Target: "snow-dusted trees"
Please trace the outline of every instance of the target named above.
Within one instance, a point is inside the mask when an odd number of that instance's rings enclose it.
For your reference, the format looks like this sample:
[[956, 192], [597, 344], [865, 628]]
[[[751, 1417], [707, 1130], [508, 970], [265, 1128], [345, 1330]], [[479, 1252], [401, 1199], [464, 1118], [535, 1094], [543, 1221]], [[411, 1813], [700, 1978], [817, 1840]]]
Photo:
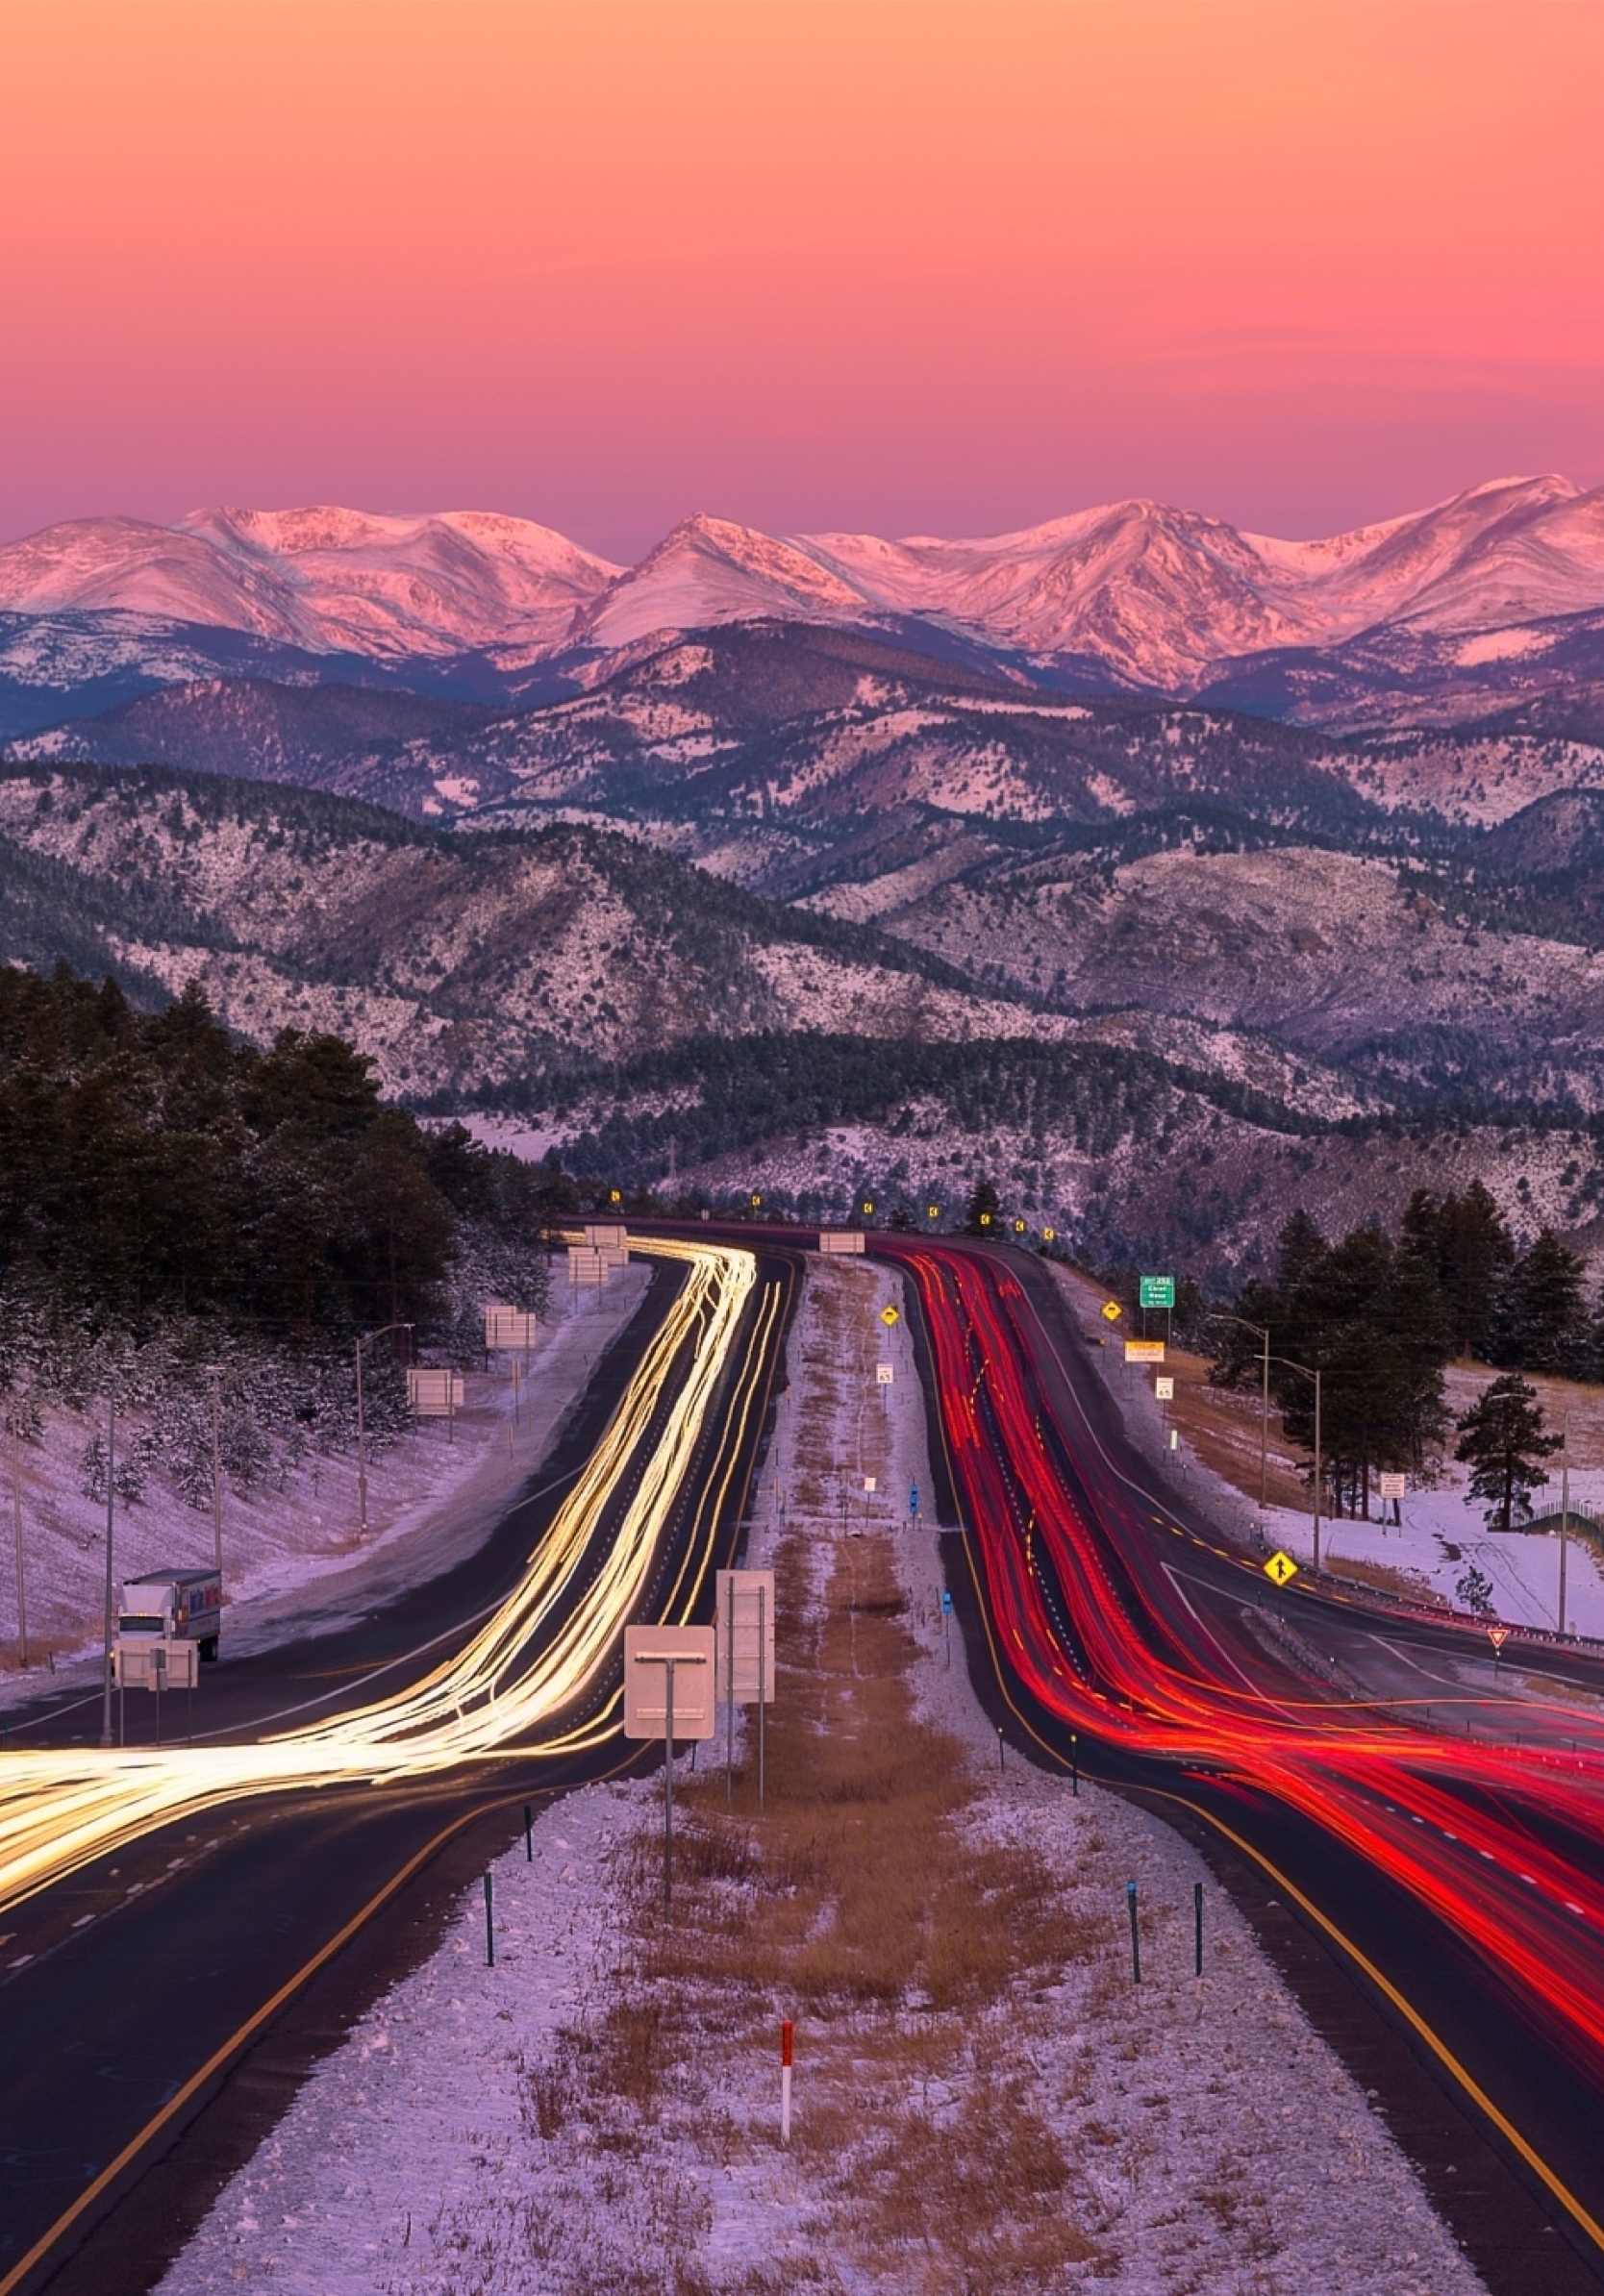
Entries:
[[232, 1040], [193, 986], [163, 1013], [138, 1013], [110, 981], [98, 988], [62, 969], [49, 979], [0, 967], [0, 1297], [32, 1294], [88, 1326], [112, 1320], [138, 1336], [174, 1313], [212, 1313], [233, 1329], [263, 1328], [311, 1340], [401, 1319], [422, 1327], [445, 1311], [447, 1275], [466, 1223], [531, 1250], [539, 1225], [539, 1176], [478, 1147], [460, 1126], [431, 1136], [406, 1111], [382, 1105], [367, 1058], [338, 1036], [284, 1031], [266, 1054]]

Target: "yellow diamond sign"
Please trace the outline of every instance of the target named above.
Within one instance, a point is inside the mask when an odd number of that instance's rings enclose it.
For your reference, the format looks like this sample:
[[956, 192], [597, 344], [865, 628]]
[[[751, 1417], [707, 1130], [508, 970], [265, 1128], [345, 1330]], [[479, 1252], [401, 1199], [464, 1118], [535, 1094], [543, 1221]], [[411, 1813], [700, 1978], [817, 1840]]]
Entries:
[[1112, 1324], [1119, 1319], [1122, 1312], [1121, 1307], [1117, 1302], [1111, 1299], [1105, 1302], [1101, 1310], [1104, 1319]]
[[899, 1318], [897, 1310], [892, 1305], [887, 1305], [880, 1312], [880, 1319], [884, 1325], [890, 1328], [895, 1325]]
[[1277, 1585], [1285, 1585], [1296, 1575], [1299, 1567], [1294, 1559], [1284, 1551], [1278, 1550], [1267, 1559], [1263, 1567], [1266, 1573]]

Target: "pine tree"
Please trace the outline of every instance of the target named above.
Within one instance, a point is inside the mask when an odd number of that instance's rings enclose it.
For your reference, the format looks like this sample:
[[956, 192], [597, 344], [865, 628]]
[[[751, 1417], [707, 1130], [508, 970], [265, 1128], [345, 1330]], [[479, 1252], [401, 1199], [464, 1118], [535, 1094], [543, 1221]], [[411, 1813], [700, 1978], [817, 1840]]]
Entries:
[[1277, 1239], [1276, 1288], [1284, 1295], [1293, 1292], [1309, 1271], [1316, 1265], [1328, 1249], [1324, 1236], [1306, 1210], [1300, 1205], [1283, 1225]]
[[1000, 1201], [996, 1187], [990, 1179], [982, 1178], [977, 1182], [971, 1196], [964, 1230], [968, 1235], [995, 1236], [1001, 1234]]
[[[1272, 1328], [1272, 1353], [1322, 1373], [1322, 1461], [1339, 1507], [1367, 1512], [1372, 1469], [1418, 1467], [1446, 1429], [1441, 1372], [1450, 1346], [1448, 1319], [1434, 1269], [1417, 1250], [1397, 1248], [1380, 1228], [1366, 1225], [1316, 1253], [1301, 1252], [1302, 1270], [1294, 1285], [1260, 1318]], [[1307, 1375], [1276, 1360], [1272, 1365], [1272, 1388], [1289, 1438], [1306, 1448], [1313, 1448], [1314, 1385]]]
[[1451, 1323], [1453, 1352], [1460, 1357], [1489, 1358], [1500, 1283], [1515, 1259], [1513, 1239], [1494, 1198], [1478, 1177], [1461, 1196], [1451, 1193], [1441, 1199], [1427, 1189], [1415, 1191], [1400, 1222], [1405, 1249], [1422, 1260], [1433, 1269], [1445, 1300]]
[[1585, 1260], [1563, 1245], [1546, 1226], [1511, 1270], [1500, 1297], [1491, 1360], [1524, 1368], [1575, 1374], [1586, 1370], [1589, 1348], [1588, 1313], [1584, 1295]]
[[1486, 1517], [1489, 1530], [1511, 1532], [1517, 1515], [1522, 1521], [1530, 1514], [1530, 1492], [1547, 1479], [1540, 1462], [1561, 1448], [1564, 1436], [1545, 1433], [1542, 1410], [1535, 1389], [1516, 1373], [1506, 1373], [1491, 1382], [1457, 1424], [1461, 1438], [1454, 1456], [1473, 1468], [1468, 1485], [1470, 1496], [1490, 1502]]

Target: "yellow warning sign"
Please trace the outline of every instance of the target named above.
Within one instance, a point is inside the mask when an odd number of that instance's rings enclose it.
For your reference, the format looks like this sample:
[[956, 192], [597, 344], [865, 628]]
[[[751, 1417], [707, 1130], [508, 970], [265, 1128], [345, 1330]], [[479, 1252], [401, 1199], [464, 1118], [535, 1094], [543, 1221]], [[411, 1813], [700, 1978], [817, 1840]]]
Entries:
[[895, 1325], [899, 1319], [898, 1312], [895, 1307], [889, 1304], [880, 1310], [880, 1319], [885, 1326], [890, 1328]]
[[1112, 1324], [1120, 1318], [1122, 1311], [1120, 1305], [1112, 1299], [1105, 1302], [1101, 1310], [1104, 1319]]
[[1263, 1567], [1266, 1573], [1277, 1585], [1285, 1585], [1296, 1575], [1299, 1567], [1295, 1560], [1284, 1551], [1278, 1550], [1267, 1559]]

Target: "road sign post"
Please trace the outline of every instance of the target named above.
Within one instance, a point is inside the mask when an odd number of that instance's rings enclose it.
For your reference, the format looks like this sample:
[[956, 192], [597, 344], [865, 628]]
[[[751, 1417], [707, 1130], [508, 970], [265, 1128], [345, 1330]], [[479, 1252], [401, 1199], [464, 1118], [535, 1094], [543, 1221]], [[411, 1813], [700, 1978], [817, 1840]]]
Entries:
[[[625, 1698], [624, 1735], [635, 1740], [663, 1736], [664, 1752], [664, 1908], [665, 1915], [671, 1911], [672, 1871], [673, 1753], [676, 1735], [696, 1741], [713, 1736], [714, 1719], [714, 1687], [715, 1642], [714, 1628], [631, 1627], [625, 1631]], [[676, 1702], [676, 1677], [682, 1667], [688, 1671]]]
[[945, 1664], [950, 1668], [951, 1657], [950, 1624], [952, 1611], [952, 1597], [949, 1589], [943, 1588], [941, 1592], [941, 1608], [945, 1651]]
[[715, 1701], [725, 1704], [727, 1724], [727, 1802], [733, 1798], [733, 1752], [736, 1705], [758, 1703], [759, 1805], [763, 1807], [765, 1784], [765, 1706], [774, 1696], [775, 1582], [773, 1570], [731, 1570], [715, 1573]]

